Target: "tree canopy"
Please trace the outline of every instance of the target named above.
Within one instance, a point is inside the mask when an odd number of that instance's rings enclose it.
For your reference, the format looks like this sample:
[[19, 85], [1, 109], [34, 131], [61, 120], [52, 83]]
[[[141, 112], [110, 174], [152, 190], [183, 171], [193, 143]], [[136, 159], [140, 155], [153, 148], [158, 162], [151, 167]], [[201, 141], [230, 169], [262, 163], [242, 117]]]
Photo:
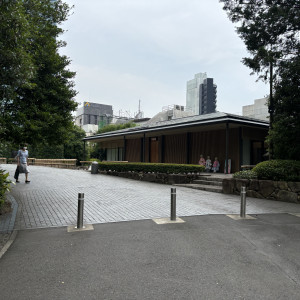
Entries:
[[[300, 147], [299, 139], [300, 131], [299, 105], [300, 101], [299, 89], [300, 85], [300, 60], [299, 56], [300, 50], [300, 0], [220, 0], [231, 21], [237, 24], [236, 28], [237, 32], [245, 44], [247, 49], [250, 53], [250, 57], [243, 58], [243, 63], [247, 66], [252, 69], [252, 74], [258, 74], [259, 78], [270, 82], [270, 95], [269, 110], [272, 117], [272, 125], [269, 132], [268, 141], [275, 158], [288, 159], [299, 159]], [[274, 69], [274, 77], [270, 74]]]
[[76, 110], [77, 104], [74, 99], [76, 93], [72, 79], [76, 74], [68, 69], [70, 61], [67, 57], [59, 53], [59, 49], [66, 44], [58, 39], [59, 35], [64, 31], [58, 26], [66, 20], [71, 8], [60, 0], [55, 1], [47, 0], [0, 0], [0, 24], [1, 28], [0, 47], [0, 102], [0, 140], [33, 144], [43, 143], [58, 144], [63, 142], [73, 125], [72, 111]]
[[[283, 62], [298, 56], [300, 49], [299, 37], [300, 23], [300, 0], [219, 0], [224, 4], [223, 8], [228, 14], [231, 21], [237, 24], [236, 30], [239, 35], [245, 44], [252, 57], [243, 58], [243, 63], [252, 69], [254, 73], [259, 73], [263, 79], [267, 79], [268, 69], [271, 60], [276, 73], [281, 71], [279, 69]], [[261, 71], [267, 71], [263, 75]]]
[[29, 153], [31, 157], [38, 158], [58, 158], [77, 159], [78, 161], [85, 160], [84, 145], [82, 140], [85, 136], [85, 131], [79, 127], [75, 125], [68, 131], [68, 136], [65, 140], [63, 144], [55, 145], [48, 143], [39, 144], [34, 146], [30, 145], [29, 149]]

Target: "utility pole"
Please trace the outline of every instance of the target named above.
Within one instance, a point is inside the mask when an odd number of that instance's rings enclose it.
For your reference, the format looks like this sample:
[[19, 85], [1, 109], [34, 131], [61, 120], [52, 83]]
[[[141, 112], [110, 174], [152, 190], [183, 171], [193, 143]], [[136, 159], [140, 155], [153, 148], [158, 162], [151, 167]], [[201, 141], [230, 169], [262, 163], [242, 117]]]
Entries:
[[[269, 130], [272, 130], [273, 128], [274, 110], [273, 92], [273, 62], [271, 57], [270, 64], [270, 90], [269, 103], [269, 107], [270, 121]], [[274, 142], [270, 141], [269, 148], [269, 159], [271, 160], [273, 157], [273, 143]]]

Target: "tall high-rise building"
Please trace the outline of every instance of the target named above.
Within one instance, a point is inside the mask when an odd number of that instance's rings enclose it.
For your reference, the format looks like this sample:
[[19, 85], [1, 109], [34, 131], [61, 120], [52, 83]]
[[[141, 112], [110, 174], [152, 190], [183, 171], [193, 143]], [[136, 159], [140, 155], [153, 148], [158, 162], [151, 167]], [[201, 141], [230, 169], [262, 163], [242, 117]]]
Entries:
[[216, 98], [217, 86], [213, 82], [213, 78], [207, 78], [207, 73], [199, 73], [194, 75], [194, 79], [187, 81], [186, 104], [186, 108], [191, 111], [196, 115], [212, 113], [216, 112]]

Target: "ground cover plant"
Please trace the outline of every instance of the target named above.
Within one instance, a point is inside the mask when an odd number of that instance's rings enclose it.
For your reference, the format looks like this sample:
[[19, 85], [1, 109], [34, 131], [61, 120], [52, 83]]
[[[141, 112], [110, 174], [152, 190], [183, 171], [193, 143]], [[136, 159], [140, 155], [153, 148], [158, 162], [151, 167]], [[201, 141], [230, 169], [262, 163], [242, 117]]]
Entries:
[[8, 179], [9, 173], [5, 173], [5, 171], [4, 170], [0, 169], [0, 213], [1, 215], [1, 211], [5, 204], [6, 196], [6, 192], [10, 190], [10, 187], [11, 181]]

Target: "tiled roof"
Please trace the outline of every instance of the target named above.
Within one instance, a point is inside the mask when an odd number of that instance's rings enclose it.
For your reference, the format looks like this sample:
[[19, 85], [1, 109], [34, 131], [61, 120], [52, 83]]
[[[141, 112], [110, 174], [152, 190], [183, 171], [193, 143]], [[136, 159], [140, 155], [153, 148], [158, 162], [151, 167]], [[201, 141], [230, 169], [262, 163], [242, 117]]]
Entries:
[[136, 133], [143, 132], [152, 131], [156, 129], [165, 129], [177, 127], [182, 127], [191, 125], [196, 124], [202, 124], [215, 122], [230, 121], [236, 121], [242, 122], [246, 124], [254, 124], [264, 126], [268, 128], [269, 122], [247, 117], [231, 114], [220, 112], [208, 114], [202, 115], [198, 115], [162, 121], [155, 123], [146, 123], [140, 126], [109, 132], [98, 134], [93, 136], [87, 137], [83, 140], [90, 140], [98, 138], [113, 136], [123, 135]]

